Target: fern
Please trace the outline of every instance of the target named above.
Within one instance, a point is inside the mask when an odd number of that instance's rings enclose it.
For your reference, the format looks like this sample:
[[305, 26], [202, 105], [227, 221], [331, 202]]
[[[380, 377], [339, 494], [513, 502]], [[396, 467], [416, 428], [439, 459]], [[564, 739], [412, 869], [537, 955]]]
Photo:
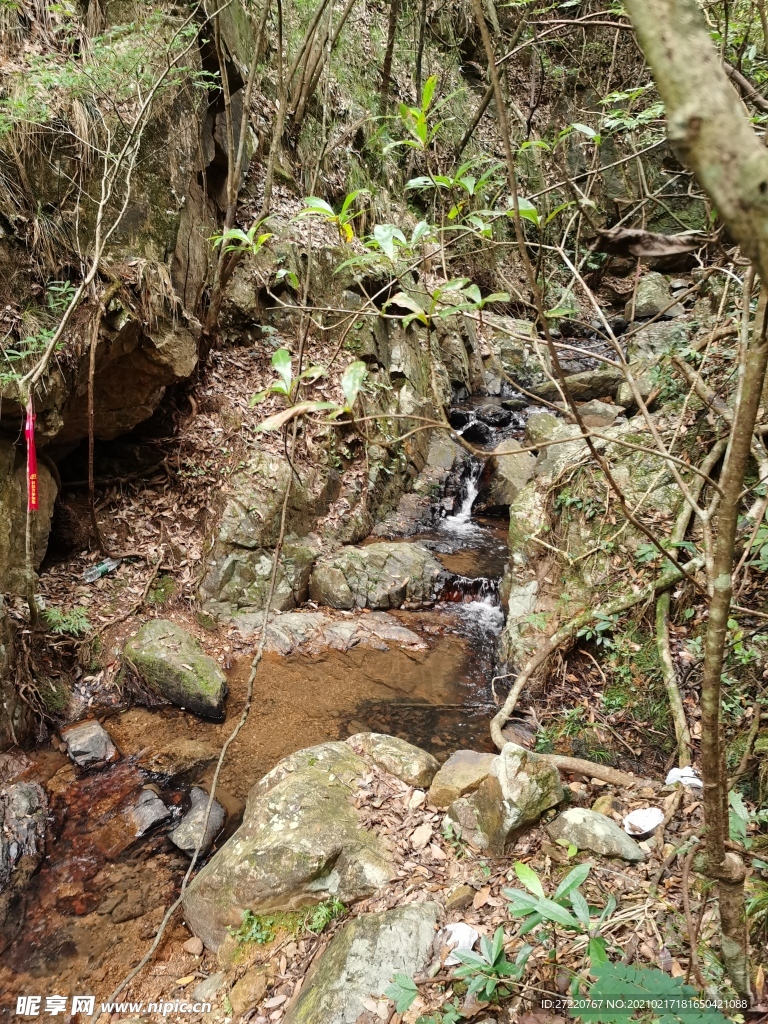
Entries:
[[618, 963], [608, 963], [592, 966], [591, 972], [597, 979], [591, 987], [588, 999], [591, 1007], [571, 1011], [585, 1024], [626, 1024], [644, 1009], [651, 1011], [654, 1020], [662, 1024], [728, 1024], [727, 1019], [718, 1010], [698, 1007], [698, 991], [678, 978], [674, 978], [655, 968], [637, 968]]

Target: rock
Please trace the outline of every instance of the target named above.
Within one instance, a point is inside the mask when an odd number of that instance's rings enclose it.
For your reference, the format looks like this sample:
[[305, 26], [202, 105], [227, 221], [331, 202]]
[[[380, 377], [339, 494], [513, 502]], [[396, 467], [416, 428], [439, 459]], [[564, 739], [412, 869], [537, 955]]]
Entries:
[[468, 885], [464, 884], [456, 887], [449, 892], [445, 900], [445, 909], [448, 914], [453, 912], [460, 911], [468, 907], [473, 901], [475, 894], [475, 889]]
[[[397, 619], [383, 612], [373, 612], [364, 616], [334, 616], [328, 612], [295, 611], [276, 616], [268, 623], [266, 651], [283, 655], [294, 653], [317, 655], [329, 649], [345, 651], [358, 646], [366, 646], [381, 650], [387, 650], [390, 644], [415, 650], [423, 650], [426, 646], [418, 634], [401, 625]], [[247, 636], [260, 631], [263, 619], [261, 614], [252, 618], [243, 616], [236, 619], [242, 632]]]
[[48, 806], [45, 793], [38, 783], [21, 781], [0, 787], [0, 952], [4, 951], [21, 926], [25, 909], [25, 900], [23, 894], [44, 856], [46, 818]]
[[[670, 318], [684, 315], [684, 309], [678, 302], [667, 309], [672, 302], [672, 297], [667, 279], [661, 274], [654, 271], [643, 276], [638, 282], [634, 300], [634, 319], [642, 319], [652, 317], [664, 311], [664, 316]], [[625, 317], [629, 322], [633, 319], [633, 303], [631, 295], [625, 307]]]
[[142, 917], [149, 909], [147, 898], [143, 892], [139, 890], [134, 890], [127, 893], [124, 899], [119, 902], [112, 910], [110, 916], [115, 923], [122, 923]]
[[183, 905], [188, 926], [210, 949], [217, 949], [227, 936], [227, 926], [239, 927], [245, 909], [258, 913], [289, 911], [333, 896], [346, 903], [373, 894], [396, 874], [392, 854], [382, 838], [362, 828], [359, 817], [349, 798], [357, 780], [369, 772], [368, 764], [344, 742], [330, 742], [294, 753], [277, 764], [250, 792], [241, 826], [194, 878], [185, 893]]
[[536, 463], [535, 457], [530, 453], [520, 451], [521, 445], [513, 440], [506, 440], [492, 452], [490, 480], [481, 488], [478, 498], [478, 506], [490, 512], [504, 510], [512, 504], [532, 477]]
[[580, 405], [579, 412], [586, 426], [597, 428], [610, 426], [620, 414], [621, 415], [625, 412], [623, 407], [595, 400]]
[[386, 771], [412, 786], [425, 787], [429, 785], [439, 768], [439, 762], [429, 753], [398, 737], [374, 733], [364, 733], [352, 736], [347, 741], [357, 753], [365, 754]]
[[214, 798], [204, 834], [202, 833], [209, 798], [209, 794], [197, 786], [190, 790], [190, 807], [179, 824], [169, 835], [170, 840], [180, 849], [191, 856], [194, 852], [203, 834], [203, 839], [200, 849], [201, 856], [207, 853], [224, 824], [226, 816], [224, 808]]
[[459, 430], [464, 427], [470, 422], [471, 416], [470, 412], [467, 410], [451, 409], [448, 415], [448, 420], [450, 424], [454, 429]]
[[[277, 540], [284, 492], [292, 471], [286, 458], [256, 449], [250, 457], [247, 466], [232, 479], [230, 494], [224, 508], [211, 562], [200, 589], [205, 609], [216, 617], [228, 619], [240, 610], [255, 612], [263, 609], [272, 573], [273, 548]], [[289, 610], [305, 599], [312, 565], [320, 550], [320, 538], [309, 536], [319, 518], [325, 514], [341, 489], [339, 474], [329, 467], [317, 466], [303, 470], [300, 480], [294, 479], [286, 515], [286, 540], [278, 571], [275, 596], [271, 606], [277, 610]]]
[[187, 776], [194, 776], [218, 758], [219, 751], [211, 745], [195, 740], [181, 738], [165, 745], [155, 746], [153, 736], [153, 748], [139, 755], [139, 763], [145, 770], [172, 780]]
[[492, 765], [489, 775], [471, 795], [461, 797], [448, 807], [448, 817], [458, 825], [463, 838], [475, 846], [496, 856], [502, 856], [507, 841], [524, 826], [536, 821], [545, 810], [555, 806], [565, 798], [557, 769], [543, 758], [512, 743], [507, 743]]
[[[599, 369], [584, 371], [567, 376], [567, 383], [572, 396], [577, 402], [588, 401], [595, 398], [600, 398], [614, 393], [616, 389], [625, 379], [620, 367], [604, 366]], [[559, 400], [559, 392], [551, 380], [538, 385], [532, 385], [530, 390], [539, 397], [552, 400]]]
[[[0, 592], [25, 593], [27, 493], [26, 468], [22, 451], [9, 441], [0, 440]], [[57, 494], [57, 486], [46, 463], [41, 459], [38, 464], [38, 511], [32, 518], [33, 568], [37, 569], [45, 555], [54, 505]]]
[[476, 420], [468, 425], [462, 432], [461, 437], [472, 444], [481, 445], [489, 443], [492, 439], [493, 433], [490, 427], [483, 422]]
[[502, 428], [508, 426], [512, 420], [512, 412], [498, 405], [489, 404], [477, 407], [475, 411], [476, 418], [483, 423], [493, 428]]
[[508, 544], [511, 559], [514, 565], [524, 565], [541, 549], [530, 537], [541, 534], [547, 523], [547, 493], [537, 488], [532, 480], [520, 493], [509, 509], [509, 521]]
[[116, 761], [120, 756], [108, 733], [99, 722], [93, 719], [71, 725], [61, 730], [62, 739], [67, 745], [67, 751], [71, 760], [81, 768], [88, 768], [96, 766], [102, 766]]
[[487, 777], [498, 755], [467, 750], [459, 750], [452, 754], [445, 762], [434, 777], [428, 793], [428, 803], [438, 808], [446, 808], [460, 797], [474, 791]]
[[537, 643], [537, 633], [530, 620], [530, 616], [535, 613], [539, 594], [539, 582], [535, 580], [509, 587], [506, 596], [507, 615], [504, 627], [499, 641], [498, 658], [509, 666], [516, 667], [524, 663], [531, 651], [531, 647]]
[[199, 715], [214, 719], [222, 716], [227, 687], [225, 675], [215, 660], [204, 654], [197, 639], [170, 620], [156, 619], [145, 624], [124, 648], [124, 658], [148, 687], [175, 705]]
[[8, 614], [5, 600], [0, 593], [0, 752], [19, 745], [34, 737], [36, 729], [36, 716], [27, 702], [22, 699], [16, 686], [14, 654], [14, 627]]
[[130, 816], [138, 837], [142, 836], [155, 825], [169, 818], [171, 814], [170, 810], [153, 790], [144, 788], [139, 795], [135, 805], [130, 812]]
[[183, 944], [183, 950], [191, 955], [196, 956], [202, 955], [204, 947], [202, 941], [197, 937], [193, 936]]
[[582, 850], [587, 850], [603, 856], [618, 857], [631, 862], [645, 861], [645, 855], [636, 842], [621, 829], [612, 819], [601, 813], [583, 808], [572, 807], [560, 814], [547, 828], [548, 835], [555, 841], [562, 839]]
[[612, 793], [606, 793], [597, 798], [592, 805], [592, 811], [608, 816], [614, 811], [619, 812], [623, 809], [620, 802]]
[[629, 339], [627, 347], [627, 359], [631, 362], [641, 359], [651, 359], [655, 362], [658, 356], [670, 352], [679, 352], [689, 345], [689, 332], [685, 322], [674, 321], [670, 322], [661, 320], [642, 327], [634, 332]]
[[412, 977], [424, 969], [434, 938], [439, 909], [435, 903], [419, 903], [379, 913], [363, 915], [348, 922], [336, 936], [307, 974], [298, 999], [288, 1008], [283, 1024], [353, 1024], [365, 1010], [364, 999], [382, 997], [396, 972]]
[[317, 560], [310, 581], [310, 595], [313, 601], [337, 609], [367, 608], [378, 609], [399, 608], [403, 603], [422, 604], [431, 601], [443, 568], [425, 547], [417, 543], [406, 544], [379, 542], [359, 548], [348, 546]]
[[226, 974], [223, 972], [217, 972], [210, 975], [196, 986], [190, 993], [193, 1001], [200, 1002], [211, 1002], [226, 983]]
[[249, 970], [238, 980], [229, 993], [229, 1000], [236, 1015], [240, 1016], [263, 999], [268, 986], [267, 970], [263, 967], [257, 967]]
[[551, 439], [563, 423], [561, 419], [549, 412], [533, 412], [526, 419], [525, 440], [528, 445], [538, 445]]

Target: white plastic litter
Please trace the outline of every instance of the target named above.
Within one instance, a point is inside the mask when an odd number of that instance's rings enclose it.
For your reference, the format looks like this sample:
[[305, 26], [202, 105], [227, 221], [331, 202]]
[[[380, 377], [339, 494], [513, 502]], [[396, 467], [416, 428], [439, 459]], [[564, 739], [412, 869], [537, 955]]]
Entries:
[[[447, 947], [454, 950], [471, 950], [479, 937], [479, 933], [469, 925], [463, 922], [449, 923], [442, 930], [439, 937], [440, 947]], [[452, 952], [445, 960], [445, 965], [455, 965], [461, 962]]]
[[666, 778], [666, 784], [671, 785], [679, 782], [695, 788], [703, 788], [703, 783], [696, 770], [691, 767], [686, 767], [682, 768], [675, 768], [671, 769]]
[[649, 807], [636, 809], [624, 817], [623, 822], [625, 832], [632, 836], [647, 835], [656, 829], [664, 820], [664, 811], [657, 807]]

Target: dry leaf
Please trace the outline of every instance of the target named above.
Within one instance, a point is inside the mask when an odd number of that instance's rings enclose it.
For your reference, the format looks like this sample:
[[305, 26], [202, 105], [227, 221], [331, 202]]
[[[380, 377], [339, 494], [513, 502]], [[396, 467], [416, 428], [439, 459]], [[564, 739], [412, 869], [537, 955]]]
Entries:
[[473, 908], [477, 910], [484, 906], [488, 902], [488, 898], [490, 894], [490, 887], [486, 886], [477, 891], [473, 899]]

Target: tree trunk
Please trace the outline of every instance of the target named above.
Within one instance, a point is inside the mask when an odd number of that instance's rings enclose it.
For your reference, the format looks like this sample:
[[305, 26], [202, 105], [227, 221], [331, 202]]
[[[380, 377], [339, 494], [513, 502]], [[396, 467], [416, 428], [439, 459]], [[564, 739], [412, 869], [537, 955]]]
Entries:
[[[754, 262], [763, 282], [768, 281], [768, 154], [746, 118], [739, 98], [729, 83], [696, 0], [627, 0], [626, 6], [666, 107], [668, 138], [681, 160], [693, 170], [732, 234]], [[706, 873], [717, 881], [722, 933], [722, 953], [732, 984], [741, 995], [750, 995], [750, 986], [744, 894], [744, 866], [740, 857], [725, 850], [728, 834], [728, 791], [721, 717], [721, 678], [732, 593], [732, 572], [741, 493], [768, 362], [765, 316], [762, 304], [748, 349], [743, 358], [730, 441], [720, 481], [723, 497], [719, 512], [714, 553], [713, 594], [710, 602], [702, 686], [702, 766], [706, 836]]]

